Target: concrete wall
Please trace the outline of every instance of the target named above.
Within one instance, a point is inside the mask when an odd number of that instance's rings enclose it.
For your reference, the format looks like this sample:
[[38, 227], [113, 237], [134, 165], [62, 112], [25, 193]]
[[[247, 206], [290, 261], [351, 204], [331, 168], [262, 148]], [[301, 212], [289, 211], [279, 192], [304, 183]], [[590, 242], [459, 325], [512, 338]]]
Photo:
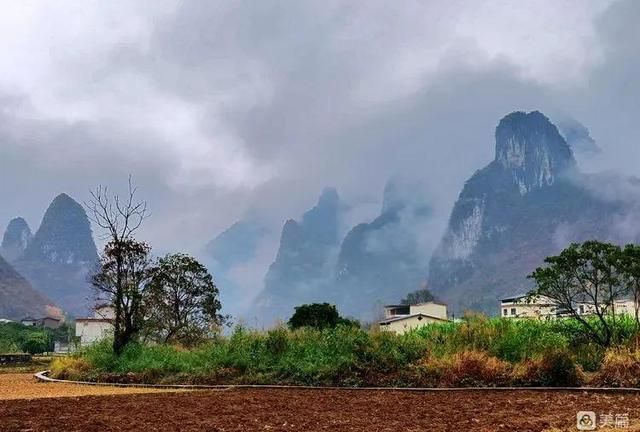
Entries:
[[86, 346], [104, 338], [112, 335], [113, 331], [113, 325], [109, 322], [105, 320], [76, 320], [76, 337], [80, 337], [80, 346]]
[[441, 323], [442, 321], [436, 319], [425, 317], [408, 317], [408, 318], [397, 320], [385, 325], [380, 325], [380, 329], [383, 331], [389, 331], [394, 332], [398, 334], [404, 334], [404, 333], [431, 323]]
[[445, 305], [434, 303], [422, 303], [424, 304], [414, 305], [410, 307], [410, 313], [411, 315], [420, 313], [442, 319], [447, 319], [447, 306]]

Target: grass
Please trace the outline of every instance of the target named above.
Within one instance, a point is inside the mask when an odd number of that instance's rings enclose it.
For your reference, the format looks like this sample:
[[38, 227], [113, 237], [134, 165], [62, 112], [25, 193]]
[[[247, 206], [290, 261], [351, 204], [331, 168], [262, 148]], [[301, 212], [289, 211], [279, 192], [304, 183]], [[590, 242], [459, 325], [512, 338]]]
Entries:
[[344, 326], [320, 330], [308, 328], [291, 331], [285, 328], [276, 328], [266, 332], [259, 332], [237, 327], [229, 337], [221, 337], [189, 350], [174, 346], [130, 344], [120, 356], [115, 356], [107, 339], [70, 358], [56, 359], [52, 368], [54, 376], [69, 378], [126, 382], [286, 384], [360, 386], [494, 386], [513, 385], [576, 386], [588, 381], [612, 385], [626, 385], [634, 381], [620, 372], [630, 365], [640, 369], [640, 355], [633, 353], [630, 348], [634, 339], [633, 322], [618, 318], [616, 323], [617, 351], [606, 351], [581, 337], [574, 324], [566, 321], [510, 320], [469, 317], [461, 322], [429, 325], [404, 335], [399, 335]]

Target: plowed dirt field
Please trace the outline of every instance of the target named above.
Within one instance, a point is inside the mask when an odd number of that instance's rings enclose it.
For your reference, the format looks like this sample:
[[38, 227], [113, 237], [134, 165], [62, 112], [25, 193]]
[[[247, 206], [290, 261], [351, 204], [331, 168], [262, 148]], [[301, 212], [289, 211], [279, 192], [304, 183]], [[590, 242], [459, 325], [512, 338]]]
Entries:
[[[633, 426], [640, 417], [640, 395], [619, 393], [610, 394], [578, 392], [502, 391], [427, 392], [323, 390], [236, 389], [221, 391], [162, 392], [142, 394], [119, 394], [95, 396], [0, 400], [0, 432], [25, 431], [229, 431], [365, 431], [369, 432], [426, 431], [430, 432], [449, 431], [524, 431], [575, 430], [575, 416], [578, 411], [593, 411], [599, 414], [627, 414]], [[123, 389], [101, 388], [106, 392], [117, 392]], [[0, 382], [0, 394], [6, 390]], [[52, 384], [36, 384], [45, 388]]]

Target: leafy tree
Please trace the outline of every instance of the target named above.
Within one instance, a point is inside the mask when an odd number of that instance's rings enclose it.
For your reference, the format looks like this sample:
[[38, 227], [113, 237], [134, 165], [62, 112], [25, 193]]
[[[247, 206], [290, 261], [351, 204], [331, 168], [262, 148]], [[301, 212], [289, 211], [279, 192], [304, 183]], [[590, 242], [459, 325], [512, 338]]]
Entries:
[[224, 324], [226, 318], [219, 313], [221, 308], [218, 289], [214, 283], [212, 277], [204, 266], [192, 257], [182, 254], [172, 254], [160, 259], [157, 267], [154, 272], [145, 295], [145, 300], [147, 312], [147, 325], [150, 333], [165, 342], [178, 342], [185, 345], [192, 345], [202, 340], [209, 331]]
[[49, 340], [47, 334], [44, 332], [34, 332], [29, 335], [23, 343], [22, 342], [21, 350], [30, 354], [39, 354], [47, 351], [49, 346]]
[[340, 316], [335, 306], [328, 303], [315, 303], [311, 304], [306, 304], [295, 307], [295, 312], [288, 322], [289, 327], [293, 329], [304, 327], [311, 327], [320, 329], [334, 327], [341, 324], [344, 325], [359, 326], [358, 322]]
[[141, 268], [146, 266], [149, 248], [146, 244], [135, 241], [134, 236], [148, 215], [146, 201], [136, 201], [136, 190], [130, 175], [128, 185], [128, 195], [122, 200], [118, 195], [110, 195], [107, 187], [99, 186], [91, 194], [91, 200], [85, 205], [93, 222], [105, 231], [102, 237], [107, 243], [101, 261], [101, 266], [93, 282], [97, 290], [107, 294], [108, 300], [113, 304], [115, 314], [113, 350], [119, 355], [127, 343], [133, 339], [139, 330], [142, 315], [140, 297], [141, 281], [147, 278]]
[[[602, 346], [609, 346], [614, 335], [611, 320], [615, 321], [615, 302], [626, 294], [628, 290], [621, 280], [621, 269], [624, 265], [623, 254], [619, 247], [611, 244], [594, 241], [588, 241], [581, 244], [573, 243], [557, 256], [552, 256], [545, 259], [546, 266], [536, 269], [529, 277], [535, 280], [536, 288], [529, 293], [530, 297], [544, 296], [552, 300], [560, 310], [576, 319], [583, 326], [586, 336]], [[579, 305], [590, 307], [597, 320], [595, 324], [580, 313]]]
[[619, 271], [621, 280], [628, 292], [632, 293], [634, 301], [635, 309], [636, 328], [640, 328], [640, 312], [639, 308], [640, 304], [640, 245], [627, 244], [621, 252], [620, 265]]
[[434, 301], [436, 299], [431, 292], [427, 288], [423, 288], [410, 293], [406, 297], [399, 302], [403, 305], [414, 305], [422, 303]]
[[144, 310], [143, 297], [153, 271], [150, 246], [143, 242], [139, 242], [131, 238], [107, 244], [100, 259], [99, 271], [92, 278], [92, 283], [96, 291], [96, 301], [106, 301], [113, 305], [116, 312], [114, 322], [114, 352], [120, 354], [125, 345], [136, 338], [143, 327], [144, 317]]

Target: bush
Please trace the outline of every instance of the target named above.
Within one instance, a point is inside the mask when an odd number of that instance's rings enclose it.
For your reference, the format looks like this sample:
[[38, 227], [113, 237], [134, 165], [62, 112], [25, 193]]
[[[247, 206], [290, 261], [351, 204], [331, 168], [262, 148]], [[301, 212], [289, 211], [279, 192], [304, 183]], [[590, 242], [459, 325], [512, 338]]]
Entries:
[[52, 362], [50, 368], [51, 372], [51, 376], [58, 379], [81, 380], [86, 379], [89, 372], [93, 370], [93, 366], [87, 359], [76, 357], [63, 357], [59, 358], [55, 358]]
[[23, 351], [30, 354], [39, 354], [47, 351], [49, 345], [47, 335], [44, 333], [31, 333], [21, 345], [22, 352]]
[[532, 359], [523, 360], [515, 366], [513, 373], [513, 381], [517, 384], [529, 386], [560, 387], [576, 387], [581, 386], [584, 381], [584, 375], [579, 365], [577, 365], [572, 355], [567, 350], [552, 350]]
[[331, 328], [341, 325], [359, 327], [360, 325], [358, 321], [345, 318], [340, 316], [335, 306], [328, 303], [314, 303], [312, 304], [306, 304], [295, 307], [295, 312], [288, 322], [289, 328], [296, 329], [306, 327], [310, 327], [318, 329]]
[[464, 387], [487, 386], [501, 386], [509, 383], [511, 367], [508, 363], [490, 355], [485, 352], [475, 351], [467, 351], [456, 354], [449, 358], [443, 359], [431, 359], [426, 362], [426, 370], [430, 375], [439, 377], [439, 385], [443, 387]]
[[609, 350], [605, 355], [602, 366], [595, 379], [595, 383], [605, 386], [618, 387], [640, 387], [640, 352], [620, 349]]
[[[237, 383], [373, 386], [498, 386], [511, 384], [542, 386], [576, 386], [584, 381], [582, 370], [598, 371], [605, 353], [596, 344], [576, 337], [569, 322], [491, 319], [475, 316], [458, 323], [431, 324], [403, 335], [380, 331], [365, 331], [357, 327], [341, 325], [324, 328], [305, 327], [293, 330], [281, 326], [263, 333], [237, 326], [229, 337], [220, 337], [188, 350], [176, 346], [131, 344], [118, 356], [114, 355], [110, 341], [105, 340], [82, 351], [78, 356], [90, 364], [92, 370], [86, 374], [90, 378], [99, 375], [111, 380], [168, 382]], [[624, 322], [619, 329], [627, 329]]]

